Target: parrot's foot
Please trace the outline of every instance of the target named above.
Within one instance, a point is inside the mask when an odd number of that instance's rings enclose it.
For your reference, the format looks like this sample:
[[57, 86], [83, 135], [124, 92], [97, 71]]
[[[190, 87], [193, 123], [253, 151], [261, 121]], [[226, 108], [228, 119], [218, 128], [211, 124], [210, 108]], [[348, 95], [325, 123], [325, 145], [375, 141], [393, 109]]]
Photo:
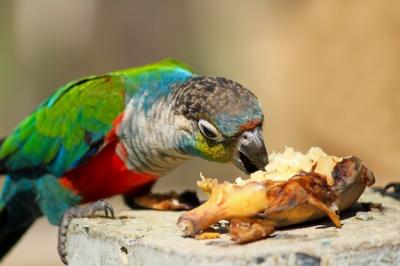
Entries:
[[76, 207], [72, 207], [67, 210], [64, 214], [59, 227], [58, 234], [58, 247], [57, 247], [59, 255], [63, 263], [67, 265], [68, 263], [66, 257], [67, 254], [66, 249], [66, 240], [67, 240], [66, 236], [68, 228], [73, 218], [90, 218], [94, 216], [96, 212], [100, 211], [104, 211], [106, 217], [114, 218], [114, 212], [113, 208], [111, 204], [102, 200], [93, 203], [85, 206]]
[[385, 195], [389, 189], [393, 188], [394, 189], [394, 193], [400, 193], [400, 183], [392, 182], [394, 183], [390, 183], [385, 186], [382, 192], [383, 195]]
[[192, 191], [184, 191], [183, 193], [179, 194], [175, 192], [171, 192], [163, 194], [159, 194], [151, 193], [144, 195], [138, 196], [133, 198], [132, 201], [133, 204], [129, 204], [131, 208], [138, 207], [150, 209], [161, 210], [186, 210], [191, 209], [200, 205], [199, 199], [198, 198], [196, 192]]

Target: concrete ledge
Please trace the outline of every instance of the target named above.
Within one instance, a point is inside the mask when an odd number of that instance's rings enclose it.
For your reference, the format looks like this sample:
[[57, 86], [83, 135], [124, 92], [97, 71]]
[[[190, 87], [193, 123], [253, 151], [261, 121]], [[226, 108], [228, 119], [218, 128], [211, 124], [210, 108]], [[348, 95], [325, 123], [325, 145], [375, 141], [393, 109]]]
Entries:
[[88, 219], [75, 219], [70, 227], [68, 235], [68, 256], [69, 264], [74, 266], [107, 265], [230, 265], [400, 265], [400, 202], [392, 197], [383, 197], [369, 189], [361, 198], [360, 202], [381, 202], [385, 208], [383, 212], [373, 211], [355, 214], [362, 209], [359, 204], [349, 211], [342, 213], [343, 228], [339, 229], [333, 227], [329, 221], [325, 220], [310, 224], [282, 229], [275, 232], [272, 237], [262, 241], [240, 246], [233, 244], [225, 234], [221, 239], [205, 240], [196, 240], [189, 238], [182, 238], [175, 225], [180, 213], [176, 212], [133, 211], [120, 213], [119, 219], [112, 220], [104, 218]]

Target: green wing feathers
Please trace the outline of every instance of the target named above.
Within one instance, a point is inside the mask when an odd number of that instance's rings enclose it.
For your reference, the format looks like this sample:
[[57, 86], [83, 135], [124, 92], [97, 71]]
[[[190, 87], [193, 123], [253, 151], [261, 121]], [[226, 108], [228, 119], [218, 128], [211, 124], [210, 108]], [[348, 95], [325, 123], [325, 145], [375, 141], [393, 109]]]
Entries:
[[167, 94], [172, 83], [184, 80], [192, 75], [189, 67], [175, 60], [167, 59], [154, 64], [112, 72], [103, 76], [93, 76], [69, 83], [62, 87], [44, 102], [29, 116], [21, 122], [10, 136], [5, 139], [0, 148], [0, 172], [12, 173], [13, 179], [20, 173], [21, 177], [27, 174], [32, 178], [49, 173], [60, 177], [66, 171], [75, 167], [84, 159], [92, 155], [97, 151], [99, 144], [107, 133], [111, 130], [113, 121], [125, 109], [125, 97], [131, 97], [146, 92], [149, 105], [159, 94]]
[[[72, 168], [81, 160], [92, 153], [95, 145], [111, 130], [113, 120], [124, 110], [124, 97], [125, 92], [121, 77], [117, 75], [107, 75], [98, 77], [91, 77], [78, 81], [70, 83], [62, 87], [53, 95], [40, 105], [37, 110], [19, 124], [12, 134], [5, 140], [0, 149], [0, 158], [8, 172], [15, 172], [33, 169], [41, 169], [45, 172], [49, 172], [57, 176], [61, 175], [67, 170]], [[36, 171], [38, 175], [43, 174]]]

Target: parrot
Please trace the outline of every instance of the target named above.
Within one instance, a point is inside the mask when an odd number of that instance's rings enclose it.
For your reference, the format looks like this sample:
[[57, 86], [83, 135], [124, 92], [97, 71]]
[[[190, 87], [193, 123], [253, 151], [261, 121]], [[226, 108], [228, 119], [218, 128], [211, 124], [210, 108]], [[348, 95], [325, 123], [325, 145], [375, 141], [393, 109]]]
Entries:
[[211, 161], [223, 163], [231, 162], [244, 172], [249, 174], [262, 169], [268, 164], [268, 156], [262, 133], [264, 117], [260, 101], [251, 91], [238, 83], [227, 78], [195, 74], [189, 66], [174, 59], [165, 59], [155, 63], [111, 72], [101, 75], [88, 76], [65, 84], [44, 101], [28, 116], [20, 122], [8, 136], [0, 140], [0, 174], [5, 176], [0, 198], [0, 259], [4, 257], [39, 216], [45, 216], [51, 224], [58, 226], [58, 252], [63, 263], [67, 264], [66, 236], [68, 227], [72, 219], [78, 217], [93, 217], [96, 212], [104, 212], [107, 217], [114, 217], [114, 209], [105, 199], [115, 195], [122, 195], [130, 208], [138, 207], [159, 210], [182, 210], [192, 208], [196, 201], [190, 193], [151, 193], [152, 187], [157, 180], [188, 159], [198, 157]]

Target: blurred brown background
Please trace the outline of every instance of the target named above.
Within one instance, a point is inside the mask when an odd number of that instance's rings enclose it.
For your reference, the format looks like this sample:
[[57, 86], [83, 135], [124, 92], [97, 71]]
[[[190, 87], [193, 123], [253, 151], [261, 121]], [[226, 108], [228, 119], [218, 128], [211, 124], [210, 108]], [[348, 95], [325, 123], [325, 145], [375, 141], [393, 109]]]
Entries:
[[[281, 151], [286, 145], [305, 151], [312, 145], [320, 146], [329, 153], [343, 156], [353, 154], [362, 158], [375, 172], [378, 184], [382, 185], [389, 181], [400, 181], [400, 89], [400, 1], [357, 1], [353, 0], [309, 1], [211, 1], [179, 1], [145, 0], [141, 1], [49, 0], [3, 0], [0, 4], [0, 135], [7, 135], [15, 125], [58, 87], [66, 82], [79, 77], [153, 62], [165, 57], [172, 57], [182, 60], [193, 67], [200, 74], [225, 76], [236, 80], [245, 85], [258, 95], [265, 109], [265, 137], [269, 150]], [[56, 255], [56, 227], [50, 227], [43, 218], [24, 238], [3, 263], [5, 265], [61, 265]], [[232, 166], [215, 164], [197, 160], [185, 164], [159, 182], [157, 189], [161, 191], [193, 187], [200, 171], [207, 175], [223, 178], [241, 174]]]

